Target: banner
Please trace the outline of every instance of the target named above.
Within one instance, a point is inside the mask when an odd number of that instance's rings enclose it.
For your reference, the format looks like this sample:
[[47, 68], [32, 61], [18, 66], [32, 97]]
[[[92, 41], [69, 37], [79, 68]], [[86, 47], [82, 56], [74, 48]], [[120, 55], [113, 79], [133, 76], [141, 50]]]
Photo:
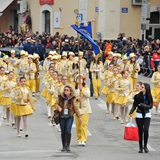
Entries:
[[99, 47], [94, 41], [91, 37], [82, 30], [79, 28], [81, 27], [79, 27], [74, 24], [72, 24], [71, 27], [75, 30], [81, 35], [87, 39], [89, 41], [92, 46], [93, 50], [96, 56], [97, 55], [101, 53], [99, 52], [101, 52]]

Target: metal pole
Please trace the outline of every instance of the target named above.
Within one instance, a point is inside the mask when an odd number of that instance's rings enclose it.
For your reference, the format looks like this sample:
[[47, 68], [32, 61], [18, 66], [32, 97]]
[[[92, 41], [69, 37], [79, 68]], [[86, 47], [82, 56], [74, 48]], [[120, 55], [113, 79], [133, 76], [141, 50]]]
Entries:
[[142, 45], [144, 42], [144, 30], [142, 30]]

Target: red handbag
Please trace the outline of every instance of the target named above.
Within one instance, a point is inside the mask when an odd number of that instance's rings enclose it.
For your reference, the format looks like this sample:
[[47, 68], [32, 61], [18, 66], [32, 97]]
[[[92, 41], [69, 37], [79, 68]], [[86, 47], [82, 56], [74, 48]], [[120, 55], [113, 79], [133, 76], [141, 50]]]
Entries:
[[124, 140], [135, 141], [139, 141], [138, 127], [133, 124], [132, 122], [132, 118], [130, 118], [130, 123], [127, 124], [124, 129]]

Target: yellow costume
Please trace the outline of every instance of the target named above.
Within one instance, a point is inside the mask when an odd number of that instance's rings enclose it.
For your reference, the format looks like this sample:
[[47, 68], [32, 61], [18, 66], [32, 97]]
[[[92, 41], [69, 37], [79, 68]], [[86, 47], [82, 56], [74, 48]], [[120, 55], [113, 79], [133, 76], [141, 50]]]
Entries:
[[115, 100], [114, 103], [124, 106], [122, 105], [125, 105], [127, 102], [129, 94], [131, 91], [131, 83], [128, 79], [122, 78], [120, 79], [118, 80], [120, 81], [116, 81], [115, 84], [115, 88], [117, 92], [117, 95]]
[[33, 106], [33, 102], [34, 104], [31, 93], [30, 92], [27, 88], [28, 87], [17, 87], [15, 90], [15, 96], [14, 94], [15, 104], [16, 104], [14, 108], [16, 108], [12, 110], [12, 112], [15, 116], [19, 116], [32, 115], [33, 113], [33, 111], [29, 105]]
[[80, 97], [82, 98], [82, 101], [81, 102], [77, 101], [77, 105], [78, 105], [82, 120], [82, 123], [80, 123], [77, 116], [75, 116], [76, 125], [77, 139], [78, 142], [87, 142], [87, 132], [88, 124], [89, 116], [92, 112], [90, 105], [89, 99], [90, 95], [90, 91], [88, 86], [86, 86], [82, 88], [82, 91], [81, 91], [78, 89], [75, 90], [75, 95], [77, 98]]
[[106, 95], [108, 94], [108, 89], [107, 84], [108, 78], [112, 76], [113, 74], [113, 72], [109, 70], [106, 70], [104, 73], [104, 87], [103, 87], [101, 92]]
[[35, 88], [36, 90], [35, 85], [35, 72], [37, 71], [35, 63], [31, 62], [33, 63], [27, 63], [25, 66], [24, 70], [26, 79], [27, 79], [27, 85], [30, 89], [32, 93], [35, 92]]
[[10, 107], [12, 100], [11, 98], [13, 93], [13, 89], [16, 85], [16, 82], [12, 80], [8, 80], [8, 78], [6, 81], [2, 82], [1, 86], [0, 87], [0, 91], [4, 93], [3, 94], [0, 101], [0, 104], [5, 107]]
[[158, 72], [154, 72], [152, 78], [151, 77], [151, 82], [154, 86], [151, 91], [153, 97], [155, 97], [160, 103], [160, 72], [156, 71]]
[[103, 62], [102, 64], [101, 60], [99, 64], [97, 64], [93, 62], [92, 61], [90, 67], [90, 71], [92, 74], [92, 83], [93, 85], [95, 98], [99, 97], [98, 96], [101, 84], [101, 80], [103, 79], [103, 71], [104, 73]]

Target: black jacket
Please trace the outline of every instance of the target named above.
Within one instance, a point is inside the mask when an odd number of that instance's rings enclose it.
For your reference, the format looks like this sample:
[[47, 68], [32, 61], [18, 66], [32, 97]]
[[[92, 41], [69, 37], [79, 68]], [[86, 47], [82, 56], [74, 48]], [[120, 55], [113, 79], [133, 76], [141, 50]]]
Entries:
[[[152, 110], [153, 104], [150, 103], [146, 96], [146, 103], [144, 103], [144, 97], [142, 92], [140, 92], [140, 93], [135, 95], [134, 98], [134, 102], [132, 107], [130, 111], [130, 114], [132, 114], [137, 107], [137, 111], [135, 112], [140, 113], [142, 113], [143, 117], [145, 117], [145, 114], [150, 112], [149, 111], [151, 108]], [[140, 107], [139, 105], [140, 103]]]

